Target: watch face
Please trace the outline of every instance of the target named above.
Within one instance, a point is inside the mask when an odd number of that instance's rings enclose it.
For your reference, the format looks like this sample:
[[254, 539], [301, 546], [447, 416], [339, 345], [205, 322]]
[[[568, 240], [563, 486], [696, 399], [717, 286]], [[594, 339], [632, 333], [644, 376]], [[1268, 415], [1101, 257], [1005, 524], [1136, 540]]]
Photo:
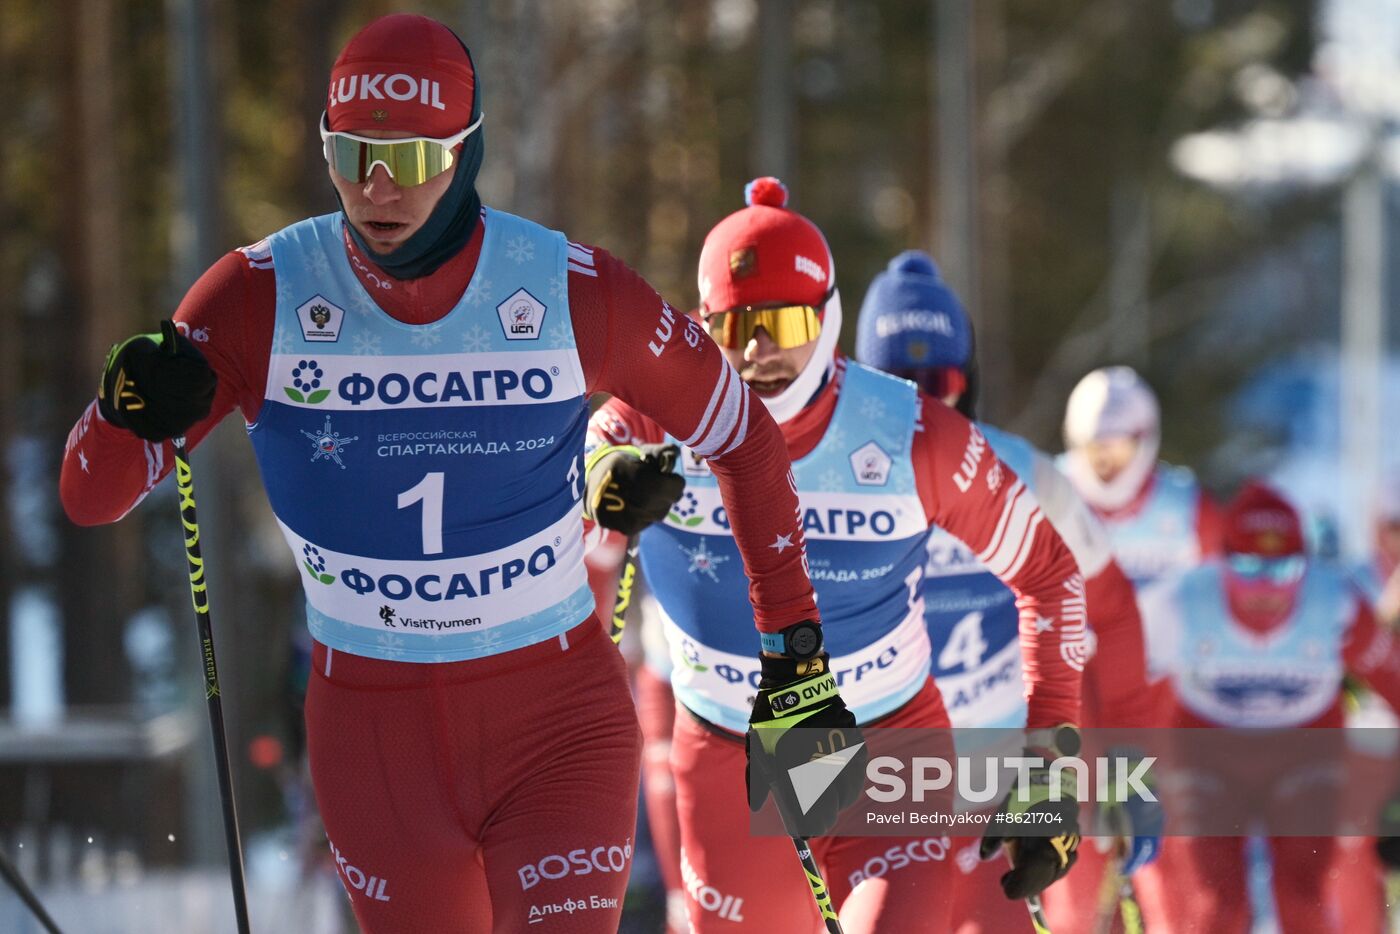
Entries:
[[819, 631], [815, 626], [805, 625], [791, 632], [789, 640], [789, 650], [791, 655], [798, 658], [806, 658], [812, 656], [819, 650], [821, 643], [821, 636]]

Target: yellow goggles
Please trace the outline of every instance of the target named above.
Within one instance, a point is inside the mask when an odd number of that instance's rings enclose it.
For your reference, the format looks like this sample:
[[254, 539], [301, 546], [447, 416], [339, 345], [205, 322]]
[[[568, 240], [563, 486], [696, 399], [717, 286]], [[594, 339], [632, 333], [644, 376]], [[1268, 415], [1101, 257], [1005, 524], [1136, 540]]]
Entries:
[[705, 319], [706, 326], [713, 340], [722, 347], [733, 349], [744, 349], [761, 327], [779, 348], [790, 349], [804, 345], [816, 339], [821, 333], [821, 318], [818, 309], [808, 305], [792, 305], [783, 307], [760, 308], [747, 307], [709, 314]]
[[397, 185], [407, 187], [419, 185], [451, 168], [455, 162], [454, 149], [480, 127], [484, 114], [459, 134], [441, 139], [422, 137], [395, 139], [376, 139], [328, 130], [326, 117], [323, 113], [320, 128], [324, 154], [329, 165], [343, 178], [352, 183], [362, 183], [368, 179], [376, 165], [382, 165]]

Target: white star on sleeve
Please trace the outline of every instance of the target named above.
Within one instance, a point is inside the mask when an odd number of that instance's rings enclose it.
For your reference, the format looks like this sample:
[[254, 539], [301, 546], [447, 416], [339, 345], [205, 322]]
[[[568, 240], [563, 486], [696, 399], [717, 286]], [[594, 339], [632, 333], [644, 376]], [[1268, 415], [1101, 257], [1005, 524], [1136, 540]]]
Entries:
[[1035, 623], [1036, 632], [1039, 633], [1048, 631], [1053, 628], [1054, 621], [1053, 618], [1037, 616]]
[[792, 532], [787, 535], [777, 535], [774, 543], [767, 547], [777, 550], [779, 554], [788, 547], [794, 547], [791, 540]]
[[90, 473], [89, 462], [82, 449], [78, 449], [78, 454], [80, 461], [80, 466], [84, 473]]

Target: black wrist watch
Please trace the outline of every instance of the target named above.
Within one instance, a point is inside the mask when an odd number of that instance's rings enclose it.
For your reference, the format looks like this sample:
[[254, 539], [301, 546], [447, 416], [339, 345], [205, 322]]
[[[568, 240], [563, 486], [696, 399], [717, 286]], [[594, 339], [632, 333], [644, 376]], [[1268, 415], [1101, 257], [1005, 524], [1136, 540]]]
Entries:
[[761, 646], [764, 651], [781, 654], [799, 661], [811, 660], [823, 651], [823, 639], [821, 626], [808, 620], [788, 627], [776, 633], [761, 633]]
[[1082, 747], [1082, 738], [1077, 727], [1069, 722], [1054, 727], [1027, 731], [1026, 738], [1028, 748], [1046, 751], [1054, 757], [1078, 757]]

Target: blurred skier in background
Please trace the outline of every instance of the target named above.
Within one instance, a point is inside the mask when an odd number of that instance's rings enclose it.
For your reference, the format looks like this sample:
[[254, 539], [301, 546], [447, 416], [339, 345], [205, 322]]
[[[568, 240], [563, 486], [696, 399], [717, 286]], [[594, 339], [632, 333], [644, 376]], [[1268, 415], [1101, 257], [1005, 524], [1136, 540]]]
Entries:
[[[925, 620], [931, 642], [934, 674], [954, 727], [1018, 727], [1026, 724], [1025, 686], [1020, 673], [1016, 597], [964, 544], [937, 527], [930, 532], [923, 590]], [[1132, 586], [1114, 560], [1106, 531], [1050, 458], [1019, 437], [979, 421], [976, 425], [999, 458], [1034, 492], [1046, 516], [1071, 549], [1085, 579], [1090, 626], [1096, 637], [1096, 653], [1084, 670], [1084, 727], [1152, 727], [1146, 689], [1143, 633]], [[909, 380], [970, 419], [976, 419], [977, 372], [972, 325], [957, 295], [942, 281], [932, 257], [916, 250], [896, 256], [867, 289], [857, 328], [856, 356], [861, 362]], [[1054, 930], [1093, 932], [1097, 918], [1098, 894], [1105, 872], [1131, 875], [1154, 858], [1159, 848], [1162, 817], [1155, 803], [1133, 798], [1119, 804], [1126, 821], [1123, 837], [1082, 845], [1077, 869], [1045, 892], [1044, 902]], [[1032, 926], [1023, 907], [997, 897], [1000, 863], [978, 861], [975, 846], [958, 854], [962, 875], [952, 929], [962, 932], [1030, 931]], [[1111, 870], [1104, 852], [1110, 847], [1119, 849]]]

